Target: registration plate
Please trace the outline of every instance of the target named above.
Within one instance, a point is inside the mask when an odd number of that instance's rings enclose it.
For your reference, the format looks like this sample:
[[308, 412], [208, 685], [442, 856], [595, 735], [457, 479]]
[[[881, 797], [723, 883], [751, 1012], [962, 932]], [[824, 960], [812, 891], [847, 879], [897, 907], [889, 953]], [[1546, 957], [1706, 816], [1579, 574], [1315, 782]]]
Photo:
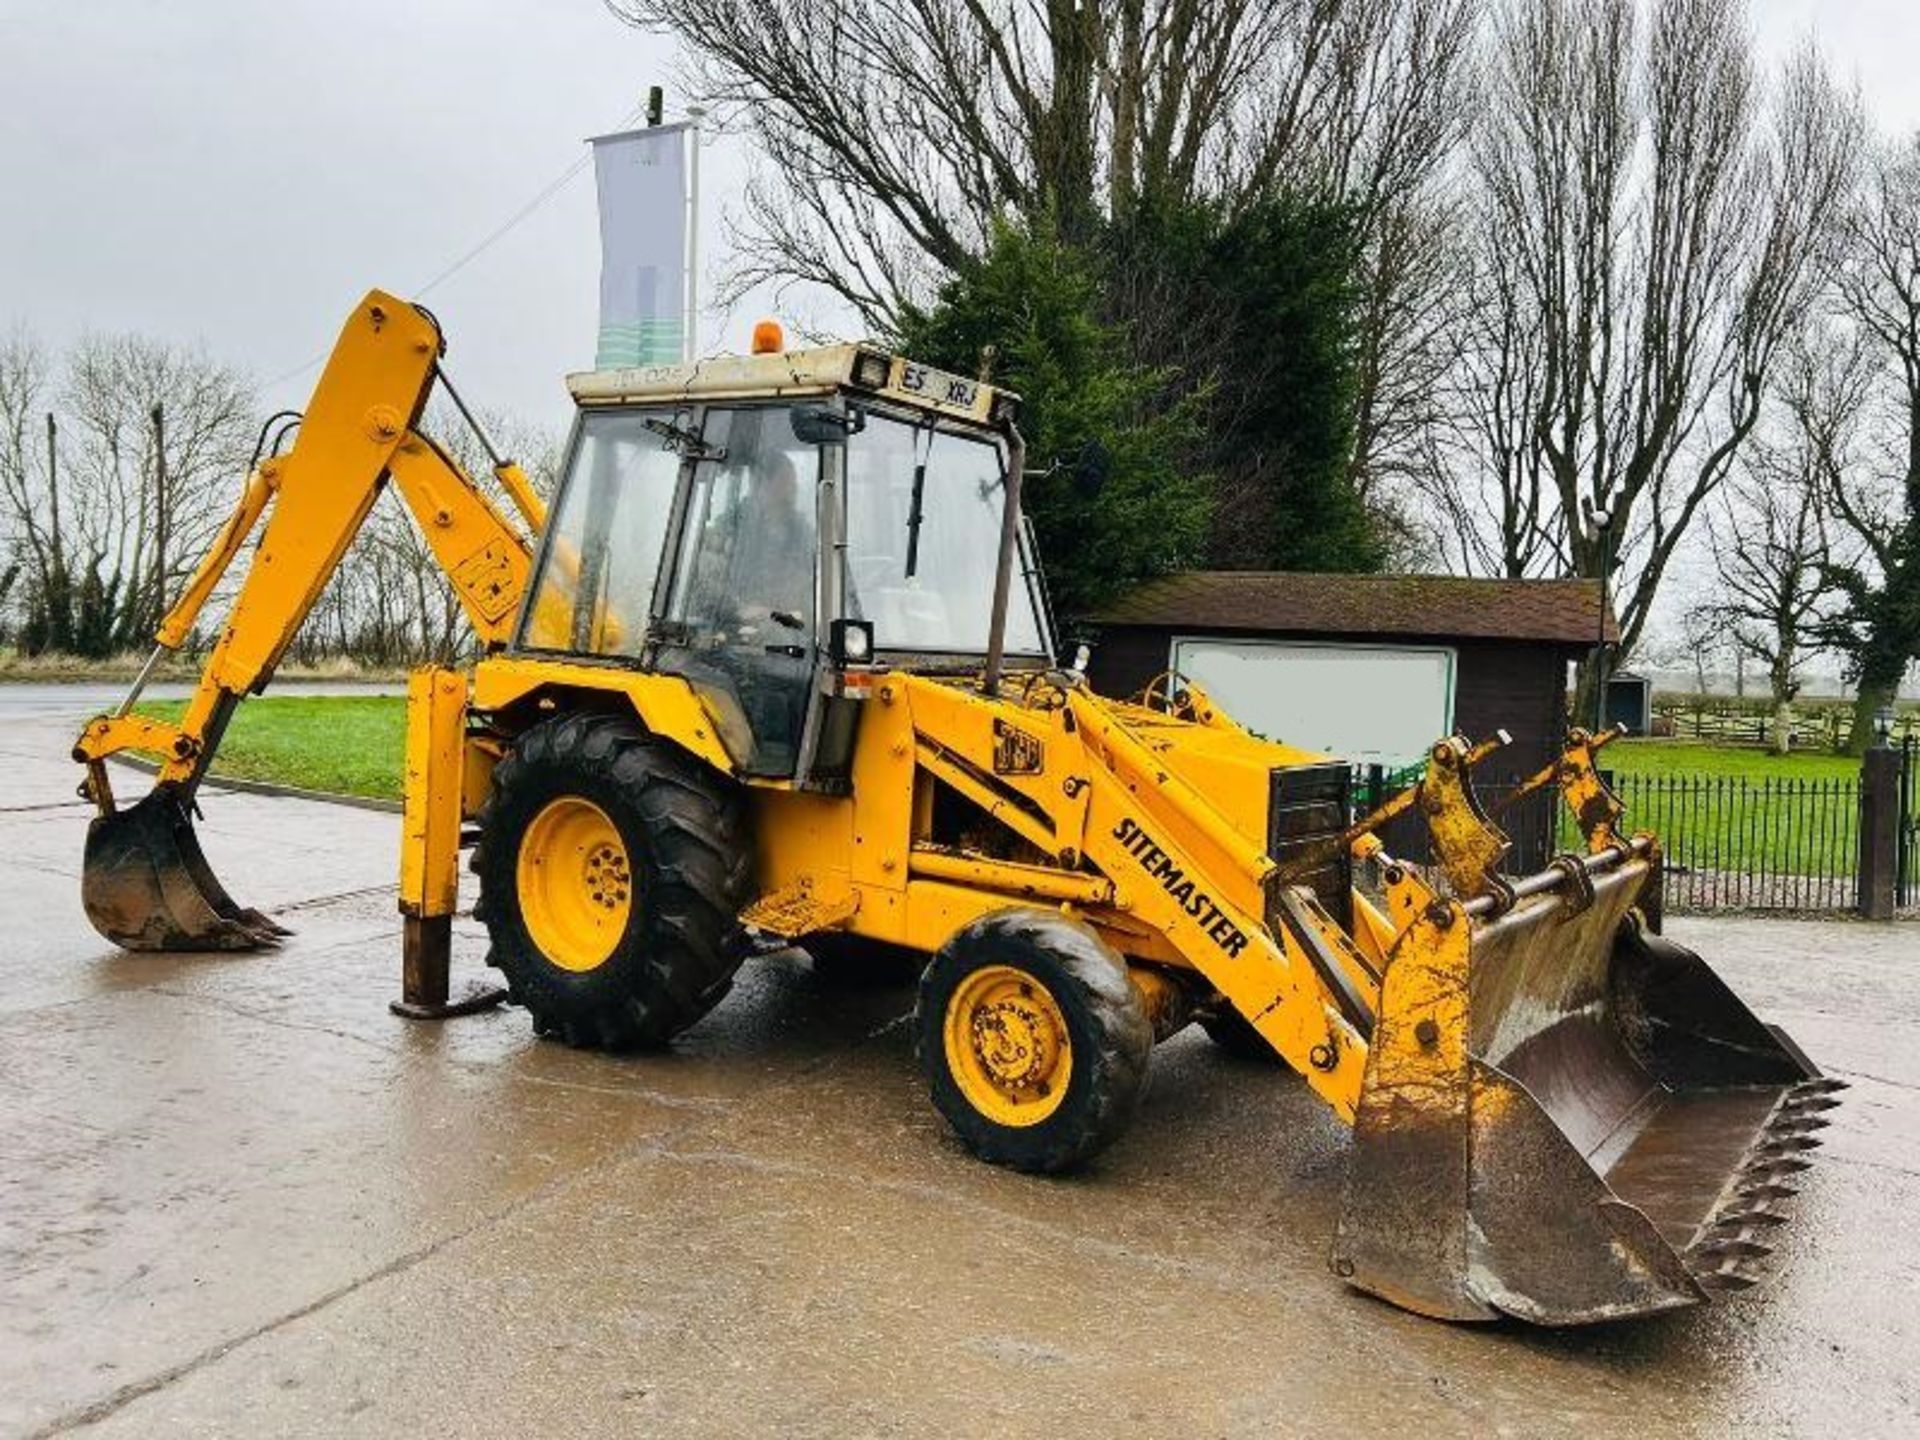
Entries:
[[979, 382], [923, 365], [908, 362], [901, 365], [897, 386], [899, 390], [938, 407], [969, 413], [976, 411], [982, 387]]

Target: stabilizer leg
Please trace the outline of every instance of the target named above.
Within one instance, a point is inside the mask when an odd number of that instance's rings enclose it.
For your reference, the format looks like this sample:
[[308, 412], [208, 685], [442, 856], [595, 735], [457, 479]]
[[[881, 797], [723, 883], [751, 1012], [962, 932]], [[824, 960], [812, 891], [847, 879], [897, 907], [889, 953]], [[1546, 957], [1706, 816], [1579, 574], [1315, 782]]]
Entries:
[[457, 904], [459, 843], [462, 807], [467, 679], [460, 671], [430, 666], [414, 671], [409, 681], [401, 876], [399, 905], [403, 916], [402, 995], [388, 1007], [395, 1014], [409, 1019], [436, 1020], [474, 1013], [502, 1003], [507, 993], [498, 987], [476, 986], [455, 1000], [450, 994], [451, 923]]

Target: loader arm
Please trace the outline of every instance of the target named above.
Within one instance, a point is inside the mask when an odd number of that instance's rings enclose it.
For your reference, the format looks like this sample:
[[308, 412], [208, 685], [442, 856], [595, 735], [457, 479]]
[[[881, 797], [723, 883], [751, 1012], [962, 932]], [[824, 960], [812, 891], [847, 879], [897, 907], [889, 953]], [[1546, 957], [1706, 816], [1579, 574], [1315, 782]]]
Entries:
[[1353, 994], [1344, 981], [1290, 926], [1268, 924], [1266, 895], [1276, 865], [1260, 846], [1238, 832], [1207, 798], [1160, 760], [1102, 702], [1084, 691], [1073, 691], [1067, 702], [1088, 755], [1091, 784], [1084, 843], [1084, 856], [1114, 882], [1130, 913], [1159, 931], [1273, 1046], [1344, 1120], [1352, 1121], [1358, 1103], [1368, 1048], [1360, 1026], [1370, 1022], [1371, 997]]
[[[1507, 878], [1498, 868], [1510, 844], [1473, 792], [1472, 769], [1507, 742], [1445, 738], [1432, 747], [1422, 782], [1358, 824], [1332, 819], [1323, 835], [1278, 863], [1264, 768], [1312, 767], [1315, 760], [1218, 721], [1203, 696], [1156, 711], [1097, 697], [1070, 674], [1029, 682], [1016, 699], [959, 679], [893, 675], [880, 687], [871, 790], [881, 793], [859, 833], [879, 858], [867, 906], [854, 896], [833, 913], [861, 924], [871, 907], [873, 935], [930, 948], [940, 930], [1010, 905], [1062, 905], [1087, 921], [1126, 962], [1144, 996], [1174, 985], [1208, 1007], [1231, 1006], [1356, 1134], [1332, 1265], [1349, 1282], [1422, 1314], [1465, 1320], [1507, 1315], [1556, 1325], [1669, 1310], [1752, 1284], [1793, 1175], [1835, 1088], [1781, 1033], [1759, 1022], [1700, 958], [1649, 931], [1645, 903], [1660, 864], [1653, 836], [1621, 833], [1621, 808], [1591, 763], [1599, 739], [1580, 733], [1549, 772], [1588, 843], [1531, 875]], [[910, 761], [1018, 838], [1001, 856], [918, 840], [877, 770]], [[1352, 892], [1353, 928], [1336, 919], [1307, 876], [1329, 844], [1348, 849], [1380, 876], [1380, 905]], [[1425, 820], [1433, 860], [1417, 867], [1388, 854], [1374, 829], [1408, 811]], [[904, 930], [879, 891], [904, 886]], [[886, 857], [906, 850], [904, 878]]]
[[[74, 758], [89, 767], [83, 792], [100, 811], [90, 830], [83, 892], [88, 914], [103, 935], [128, 948], [245, 948], [270, 941], [278, 928], [233, 904], [208, 871], [189, 822], [193, 793], [214, 755], [234, 708], [245, 695], [261, 692], [358, 534], [384, 485], [392, 479], [485, 648], [506, 643], [530, 575], [531, 541], [446, 453], [416, 429], [439, 372], [443, 343], [436, 321], [422, 308], [375, 290], [357, 306], [340, 333], [288, 452], [261, 460], [249, 475], [239, 503], [179, 600], [157, 630], [155, 658], [183, 644], [232, 561], [257, 529], [258, 545], [181, 721], [171, 726], [130, 713], [140, 684], [116, 714], [91, 719], [75, 743]], [[154, 791], [137, 805], [117, 811], [102, 761], [130, 747], [158, 751], [163, 758]], [[496, 458], [495, 475], [529, 530], [537, 533], [545, 515], [518, 465]]]

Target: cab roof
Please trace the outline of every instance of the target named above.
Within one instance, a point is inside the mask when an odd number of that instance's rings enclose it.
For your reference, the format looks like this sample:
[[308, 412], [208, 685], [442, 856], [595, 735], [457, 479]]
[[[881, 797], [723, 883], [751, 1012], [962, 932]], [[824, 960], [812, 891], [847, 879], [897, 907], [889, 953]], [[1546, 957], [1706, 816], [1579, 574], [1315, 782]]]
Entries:
[[567, 376], [568, 390], [581, 406], [711, 400], [826, 396], [841, 390], [864, 392], [904, 405], [986, 424], [1008, 423], [1016, 416], [1019, 396], [989, 384], [940, 370], [866, 346], [845, 344], [776, 353], [720, 356], [695, 361], [573, 373]]

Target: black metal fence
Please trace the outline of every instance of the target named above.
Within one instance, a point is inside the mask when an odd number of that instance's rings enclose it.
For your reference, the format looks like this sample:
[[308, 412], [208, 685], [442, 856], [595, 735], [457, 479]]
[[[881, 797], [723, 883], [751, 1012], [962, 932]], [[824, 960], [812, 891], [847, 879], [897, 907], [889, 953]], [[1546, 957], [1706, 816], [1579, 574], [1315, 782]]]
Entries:
[[1846, 909], [1855, 903], [1859, 860], [1860, 782], [1857, 777], [1752, 780], [1684, 775], [1619, 775], [1611, 782], [1628, 809], [1629, 826], [1658, 834], [1666, 859], [1665, 904], [1669, 910], [1743, 909], [1809, 911]]
[[[1752, 780], [1701, 775], [1606, 774], [1607, 780], [1626, 806], [1626, 828], [1653, 831], [1661, 839], [1666, 865], [1664, 904], [1669, 911], [1727, 910], [1838, 911], [1855, 906], [1860, 850], [1861, 783], [1857, 777]], [[1521, 777], [1475, 773], [1475, 789], [1484, 807], [1514, 842], [1505, 867], [1511, 875], [1537, 870], [1557, 852], [1584, 846], [1555, 786], [1512, 800]], [[1920, 764], [1910, 741], [1902, 793], [1907, 799], [1900, 870], [1906, 889], [1902, 904], [1920, 903]], [[1381, 836], [1389, 852], [1420, 865], [1431, 860], [1424, 822], [1410, 814], [1387, 826]], [[1375, 770], [1356, 773], [1355, 804], [1362, 814], [1397, 788]]]

